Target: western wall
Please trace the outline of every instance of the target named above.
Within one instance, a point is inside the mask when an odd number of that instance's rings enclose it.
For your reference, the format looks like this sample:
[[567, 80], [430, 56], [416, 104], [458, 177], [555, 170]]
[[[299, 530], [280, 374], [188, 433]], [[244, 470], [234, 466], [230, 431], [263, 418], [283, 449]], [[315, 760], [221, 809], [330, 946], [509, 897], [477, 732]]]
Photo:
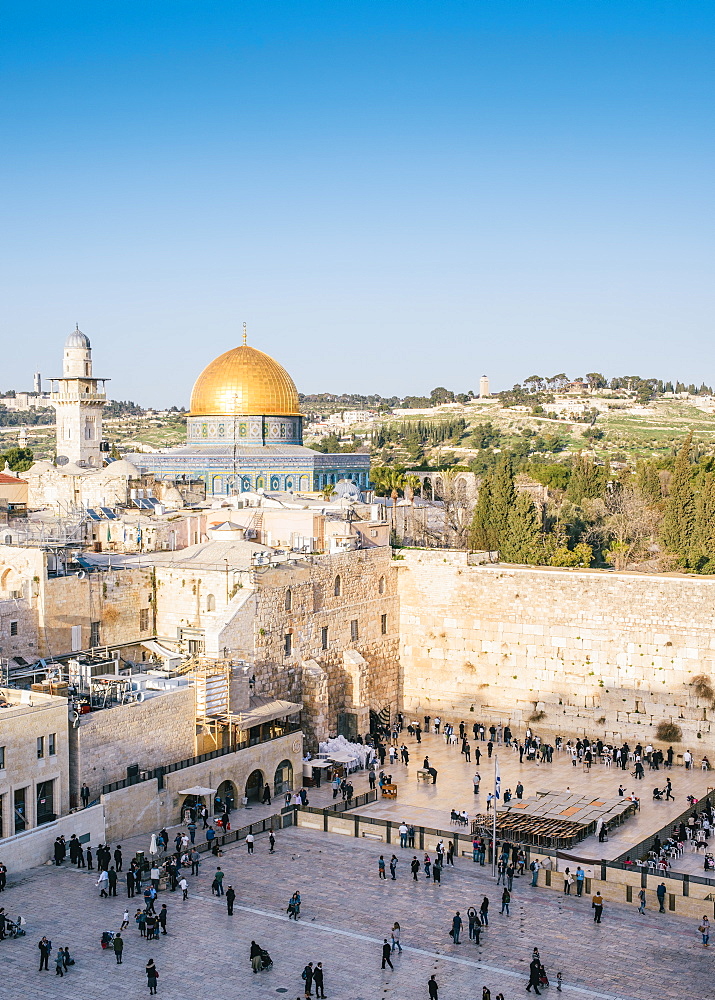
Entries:
[[715, 656], [715, 581], [703, 577], [524, 567], [500, 564], [470, 565], [468, 553], [442, 550], [401, 550], [396, 560], [400, 606], [402, 705], [407, 714], [438, 715], [451, 719], [509, 722], [516, 733], [530, 724], [535, 731], [568, 737], [577, 734], [655, 744], [657, 723], [670, 720], [682, 729], [682, 741], [673, 743], [676, 754], [691, 749], [697, 755], [715, 752], [713, 698], [702, 678], [712, 681]]

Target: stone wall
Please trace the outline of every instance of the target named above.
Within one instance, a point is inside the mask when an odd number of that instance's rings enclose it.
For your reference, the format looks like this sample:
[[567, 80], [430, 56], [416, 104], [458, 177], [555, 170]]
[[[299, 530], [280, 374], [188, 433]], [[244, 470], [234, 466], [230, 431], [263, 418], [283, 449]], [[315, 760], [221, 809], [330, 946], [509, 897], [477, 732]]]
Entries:
[[496, 565], [469, 566], [466, 552], [404, 550], [398, 572], [404, 708], [409, 712], [440, 713], [474, 719], [476, 715], [524, 725], [534, 715], [537, 728], [570, 735], [585, 732], [614, 739], [654, 740], [657, 722], [670, 719], [683, 729], [683, 741], [697, 753], [714, 749], [712, 698], [697, 698], [692, 679], [703, 674], [715, 685], [715, 580], [679, 575], [659, 576], [584, 570], [564, 570]]
[[138, 764], [141, 772], [195, 756], [195, 709], [194, 688], [188, 686], [165, 694], [158, 694], [142, 702], [116, 706], [81, 716], [79, 727], [70, 729], [71, 786], [74, 805], [78, 803], [79, 789], [84, 781], [89, 786], [92, 800], [100, 795], [103, 785], [126, 779], [128, 765]]
[[[259, 769], [272, 788], [275, 773], [279, 764], [286, 759], [292, 762], [295, 787], [301, 787], [303, 745], [302, 734], [299, 732], [166, 774], [163, 789], [159, 789], [155, 778], [101, 796], [106, 816], [107, 839], [111, 842], [122, 841], [128, 837], [161, 829], [182, 822], [181, 808], [184, 798], [178, 791], [191, 787], [202, 786], [216, 789], [227, 779], [235, 784], [237, 809], [232, 813], [232, 826], [249, 824], [252, 813], [242, 808], [240, 804], [248, 778], [254, 770]], [[283, 799], [275, 800], [276, 811], [280, 811]]]
[[25, 870], [45, 863], [54, 857], [53, 845], [56, 838], [63, 834], [68, 842], [74, 833], [81, 839], [83, 844], [91, 843], [94, 849], [100, 843], [105, 843], [104, 809], [101, 803], [62, 817], [56, 821], [15, 836], [10, 837], [2, 841], [2, 862], [8, 867], [10, 884], [14, 881], [16, 874]]

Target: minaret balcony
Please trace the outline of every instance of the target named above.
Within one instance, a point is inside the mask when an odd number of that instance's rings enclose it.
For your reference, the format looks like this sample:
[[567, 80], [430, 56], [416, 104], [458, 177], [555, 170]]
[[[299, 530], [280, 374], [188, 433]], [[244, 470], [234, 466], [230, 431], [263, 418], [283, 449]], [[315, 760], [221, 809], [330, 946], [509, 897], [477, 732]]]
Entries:
[[53, 403], [102, 403], [106, 402], [107, 398], [106, 394], [95, 392], [53, 392], [49, 400]]

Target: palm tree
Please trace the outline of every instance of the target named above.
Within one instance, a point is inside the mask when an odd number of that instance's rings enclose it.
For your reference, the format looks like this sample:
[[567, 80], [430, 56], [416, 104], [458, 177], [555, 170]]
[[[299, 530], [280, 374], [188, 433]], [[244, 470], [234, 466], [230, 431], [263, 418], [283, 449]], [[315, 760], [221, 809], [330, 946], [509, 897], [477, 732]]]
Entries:
[[421, 489], [421, 482], [418, 476], [414, 474], [411, 474], [404, 477], [404, 494], [406, 499], [412, 501], [416, 491]]
[[326, 501], [331, 501], [332, 497], [336, 495], [335, 487], [331, 484], [326, 484], [323, 488], [321, 492], [322, 496]]

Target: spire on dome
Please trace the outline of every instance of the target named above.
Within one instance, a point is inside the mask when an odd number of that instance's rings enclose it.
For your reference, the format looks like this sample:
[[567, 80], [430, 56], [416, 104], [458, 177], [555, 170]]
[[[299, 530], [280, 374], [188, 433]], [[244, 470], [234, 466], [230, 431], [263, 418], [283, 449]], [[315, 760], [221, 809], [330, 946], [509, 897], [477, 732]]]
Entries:
[[243, 346], [247, 346], [247, 325], [245, 321], [243, 323], [243, 330], [242, 334], [243, 340]]

